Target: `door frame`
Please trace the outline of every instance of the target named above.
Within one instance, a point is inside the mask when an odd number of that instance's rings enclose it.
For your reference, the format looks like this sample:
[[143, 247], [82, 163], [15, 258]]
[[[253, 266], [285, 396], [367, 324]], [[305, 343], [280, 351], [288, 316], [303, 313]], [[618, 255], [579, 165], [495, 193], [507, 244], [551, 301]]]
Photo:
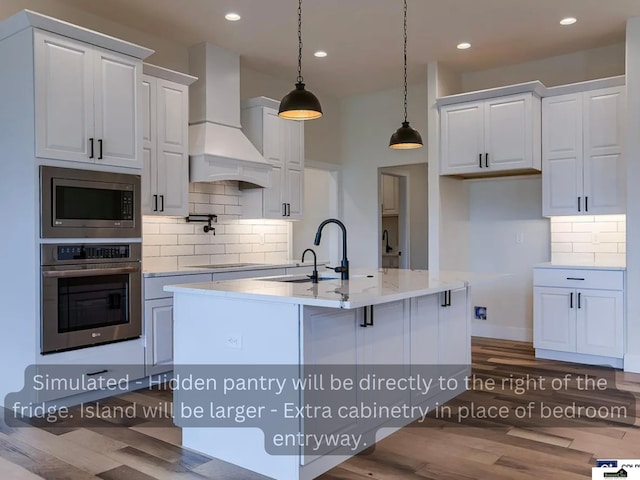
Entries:
[[406, 170], [396, 167], [378, 167], [378, 204], [377, 227], [378, 236], [377, 247], [378, 267], [382, 268], [382, 242], [380, 241], [382, 233], [382, 174], [395, 176], [399, 178], [399, 193], [400, 209], [398, 217], [399, 229], [398, 236], [399, 240], [398, 248], [401, 253], [399, 261], [399, 268], [407, 269], [411, 268], [410, 253], [410, 219], [411, 217], [409, 195], [410, 191], [410, 173]]

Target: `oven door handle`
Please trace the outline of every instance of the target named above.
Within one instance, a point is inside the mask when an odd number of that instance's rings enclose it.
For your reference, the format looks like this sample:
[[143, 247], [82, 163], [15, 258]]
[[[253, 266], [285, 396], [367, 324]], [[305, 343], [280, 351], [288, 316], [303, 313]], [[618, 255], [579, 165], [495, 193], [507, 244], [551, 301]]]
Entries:
[[55, 278], [76, 277], [80, 277], [104, 275], [110, 275], [132, 273], [140, 272], [140, 266], [131, 266], [129, 267], [107, 268], [83, 269], [63, 270], [45, 271], [41, 272], [44, 278]]

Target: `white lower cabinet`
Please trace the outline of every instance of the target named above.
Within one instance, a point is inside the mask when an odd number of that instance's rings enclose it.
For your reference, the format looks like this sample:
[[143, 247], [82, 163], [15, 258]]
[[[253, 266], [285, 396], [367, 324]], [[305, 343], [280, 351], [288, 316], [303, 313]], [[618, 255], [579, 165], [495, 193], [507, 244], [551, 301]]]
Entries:
[[607, 359], [623, 359], [624, 353], [624, 271], [615, 271], [535, 268], [534, 273], [534, 344], [537, 356], [552, 358], [548, 351], [576, 354], [565, 359], [584, 363], [607, 364], [621, 366], [619, 361], [611, 361]]
[[162, 298], [164, 299], [150, 300], [145, 302], [145, 325], [149, 328], [148, 332], [150, 337], [146, 347], [146, 371], [147, 375], [153, 375], [173, 369], [173, 298]]

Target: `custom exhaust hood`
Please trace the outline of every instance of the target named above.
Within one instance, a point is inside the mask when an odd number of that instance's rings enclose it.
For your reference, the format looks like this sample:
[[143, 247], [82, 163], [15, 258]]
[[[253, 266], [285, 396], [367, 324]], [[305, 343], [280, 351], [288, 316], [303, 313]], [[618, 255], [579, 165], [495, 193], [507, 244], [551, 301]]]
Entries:
[[226, 180], [235, 180], [252, 184], [262, 187], [268, 187], [270, 183], [269, 176], [272, 168], [241, 130], [240, 115], [240, 72], [239, 55], [211, 44], [202, 43], [189, 48], [190, 72], [199, 78], [190, 88], [190, 124], [189, 128], [190, 182], [210, 182]]

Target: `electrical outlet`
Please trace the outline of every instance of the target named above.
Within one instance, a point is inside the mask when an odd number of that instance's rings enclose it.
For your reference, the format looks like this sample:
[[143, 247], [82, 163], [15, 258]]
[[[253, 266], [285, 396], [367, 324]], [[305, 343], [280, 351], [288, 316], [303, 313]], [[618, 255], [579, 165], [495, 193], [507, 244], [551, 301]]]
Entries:
[[595, 244], [599, 244], [600, 242], [600, 238], [599, 233], [595, 232], [592, 235], [592, 243]]
[[227, 348], [232, 349], [242, 349], [242, 337], [241, 335], [233, 334], [228, 334], [226, 337], [225, 344]]
[[523, 244], [524, 242], [524, 232], [517, 232], [515, 242], [516, 240], [516, 244]]
[[259, 233], [259, 243], [260, 245], [264, 245], [265, 243], [265, 234], [263, 233]]
[[475, 319], [482, 320], [486, 320], [487, 318], [487, 308], [483, 306], [475, 306], [474, 309], [475, 315]]

